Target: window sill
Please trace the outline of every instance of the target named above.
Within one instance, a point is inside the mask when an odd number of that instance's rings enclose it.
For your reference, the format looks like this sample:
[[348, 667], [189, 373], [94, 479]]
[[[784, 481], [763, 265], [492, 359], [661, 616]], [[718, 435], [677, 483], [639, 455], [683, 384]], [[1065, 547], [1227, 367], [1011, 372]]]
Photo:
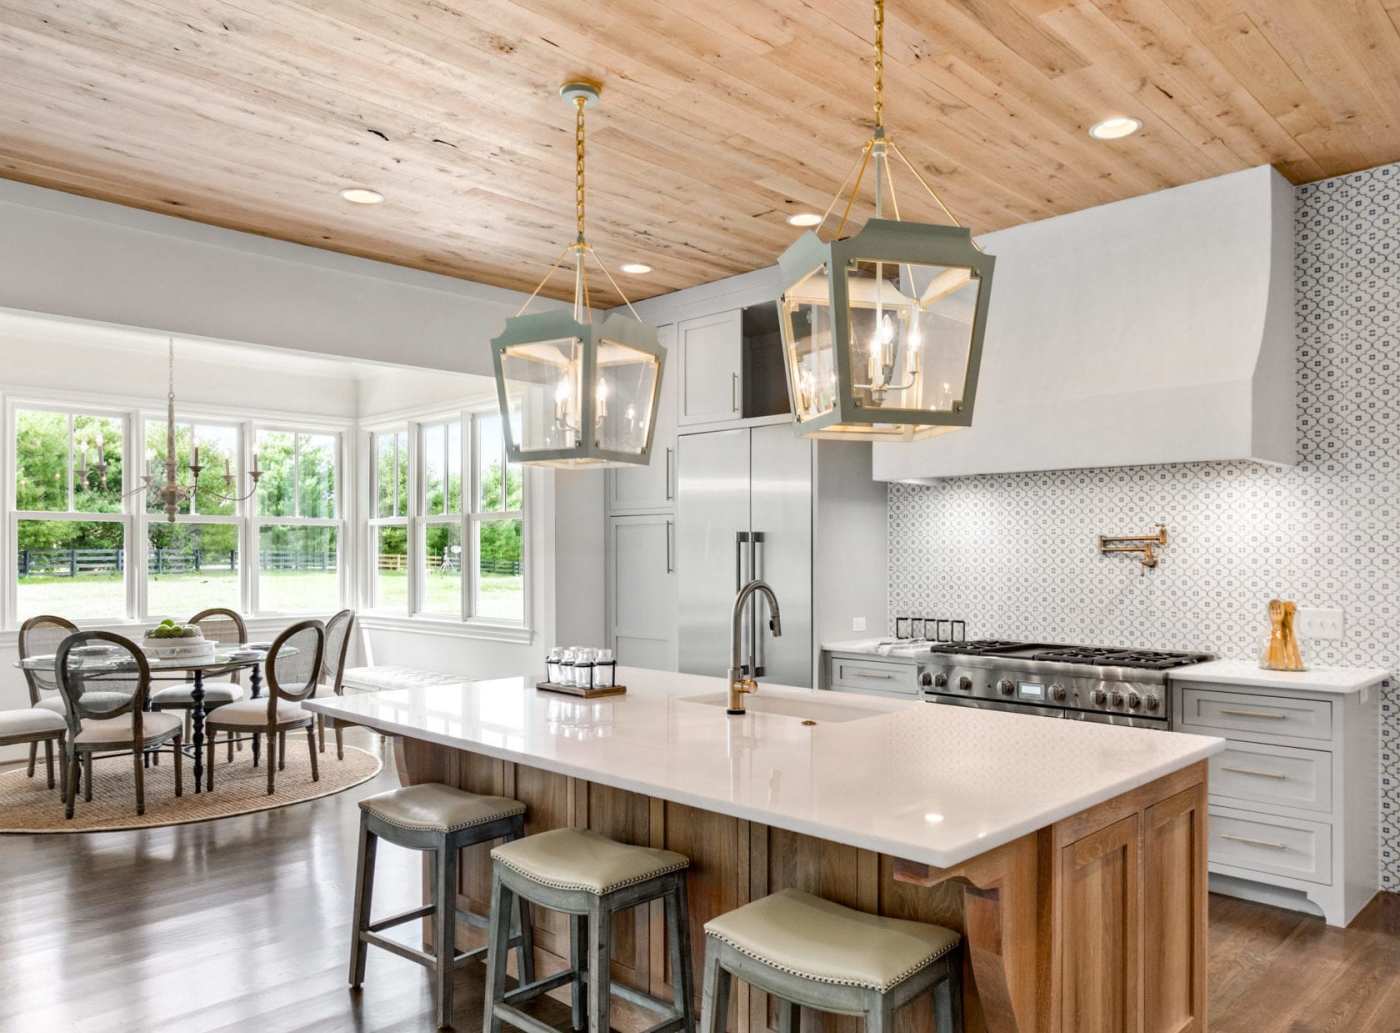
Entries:
[[357, 623], [361, 629], [393, 631], [444, 637], [500, 642], [512, 644], [530, 644], [534, 639], [533, 629], [524, 626], [495, 624], [482, 621], [463, 621], [458, 619], [419, 615], [411, 617], [397, 614], [363, 612], [357, 615]]

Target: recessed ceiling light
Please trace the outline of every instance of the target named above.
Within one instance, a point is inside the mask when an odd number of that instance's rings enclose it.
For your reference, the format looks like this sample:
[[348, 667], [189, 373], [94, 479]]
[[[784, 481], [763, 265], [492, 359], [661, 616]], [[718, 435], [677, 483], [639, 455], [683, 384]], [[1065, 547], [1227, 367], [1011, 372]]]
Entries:
[[932, 812], [924, 814], [924, 818], [925, 822], [931, 824], [938, 824], [944, 822], [944, 815], [937, 813]]
[[1115, 116], [1103, 120], [1092, 126], [1088, 131], [1093, 138], [1100, 140], [1115, 140], [1129, 136], [1141, 129], [1143, 123], [1139, 119], [1127, 116]]
[[787, 217], [787, 222], [791, 225], [797, 227], [812, 227], [820, 225], [823, 220], [822, 216], [812, 212], [798, 212]]
[[643, 275], [652, 272], [652, 267], [643, 263], [635, 262], [624, 263], [620, 268], [623, 273], [634, 275]]
[[351, 203], [365, 205], [381, 204], [384, 200], [384, 196], [377, 191], [371, 189], [359, 187], [352, 187], [339, 190], [339, 196], [344, 200]]

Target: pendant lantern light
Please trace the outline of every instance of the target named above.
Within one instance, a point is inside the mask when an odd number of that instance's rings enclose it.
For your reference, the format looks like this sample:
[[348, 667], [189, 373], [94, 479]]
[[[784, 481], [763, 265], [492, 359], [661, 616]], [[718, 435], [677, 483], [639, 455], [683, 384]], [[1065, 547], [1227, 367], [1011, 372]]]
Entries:
[[[598, 102], [601, 88], [594, 83], [570, 82], [559, 93], [575, 110], [576, 240], [564, 250], [519, 311], [492, 342], [495, 377], [510, 461], [536, 465], [586, 467], [648, 464], [665, 360], [655, 328], [643, 322], [585, 238], [585, 110]], [[573, 311], [525, 312], [550, 277], [571, 254], [574, 267]], [[596, 319], [591, 304], [586, 262], [591, 257], [626, 304], [631, 316], [615, 311]]]
[[[883, 441], [916, 439], [971, 425], [994, 265], [884, 129], [884, 1], [874, 0], [875, 95], [873, 132], [817, 227], [805, 233], [778, 259], [784, 288], [778, 303], [789, 394], [800, 434], [808, 437]], [[898, 158], [954, 225], [929, 225], [900, 221], [889, 157]], [[875, 217], [850, 237], [842, 235], [868, 169], [873, 165]], [[818, 234], [842, 198], [848, 183], [851, 189], [832, 238], [825, 242]], [[895, 218], [884, 218], [887, 206]]]

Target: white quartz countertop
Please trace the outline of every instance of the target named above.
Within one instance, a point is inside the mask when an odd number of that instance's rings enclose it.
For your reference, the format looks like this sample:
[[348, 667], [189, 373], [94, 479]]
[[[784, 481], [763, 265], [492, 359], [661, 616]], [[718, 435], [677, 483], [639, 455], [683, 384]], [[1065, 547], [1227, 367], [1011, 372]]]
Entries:
[[1202, 683], [1338, 694], [1351, 694], [1376, 685], [1392, 677], [1391, 673], [1382, 668], [1344, 667], [1315, 667], [1303, 672], [1282, 672], [1261, 669], [1256, 662], [1244, 660], [1215, 660], [1170, 671], [1171, 680], [1180, 683]]
[[894, 659], [909, 659], [917, 655], [928, 655], [931, 643], [924, 641], [915, 642], [875, 638], [829, 642], [822, 643], [822, 649], [830, 653], [878, 656]]
[[307, 708], [382, 731], [454, 747], [940, 867], [950, 866], [1201, 760], [1225, 747], [1219, 738], [1116, 727], [834, 692], [762, 686], [760, 696], [766, 706], [809, 712], [816, 724], [804, 724], [802, 716], [752, 710], [744, 716], [728, 717], [723, 706], [693, 701], [686, 697], [722, 698], [724, 679], [619, 667], [627, 695], [587, 701], [534, 689], [535, 678], [517, 677], [313, 699]]

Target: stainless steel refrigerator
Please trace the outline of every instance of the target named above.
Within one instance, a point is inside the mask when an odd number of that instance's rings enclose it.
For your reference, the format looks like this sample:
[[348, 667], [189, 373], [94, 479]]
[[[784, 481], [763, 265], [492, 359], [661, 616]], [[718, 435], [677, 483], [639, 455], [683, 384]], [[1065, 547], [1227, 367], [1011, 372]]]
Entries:
[[813, 685], [813, 627], [814, 443], [797, 435], [792, 423], [679, 435], [677, 459], [677, 566], [679, 597], [678, 659], [681, 672], [723, 677], [729, 664], [732, 604], [739, 586], [759, 576], [774, 588], [782, 614], [782, 637], [774, 637], [768, 627], [768, 605], [761, 597], [751, 598], [744, 618], [741, 654], [746, 671], [773, 683], [801, 686]]

